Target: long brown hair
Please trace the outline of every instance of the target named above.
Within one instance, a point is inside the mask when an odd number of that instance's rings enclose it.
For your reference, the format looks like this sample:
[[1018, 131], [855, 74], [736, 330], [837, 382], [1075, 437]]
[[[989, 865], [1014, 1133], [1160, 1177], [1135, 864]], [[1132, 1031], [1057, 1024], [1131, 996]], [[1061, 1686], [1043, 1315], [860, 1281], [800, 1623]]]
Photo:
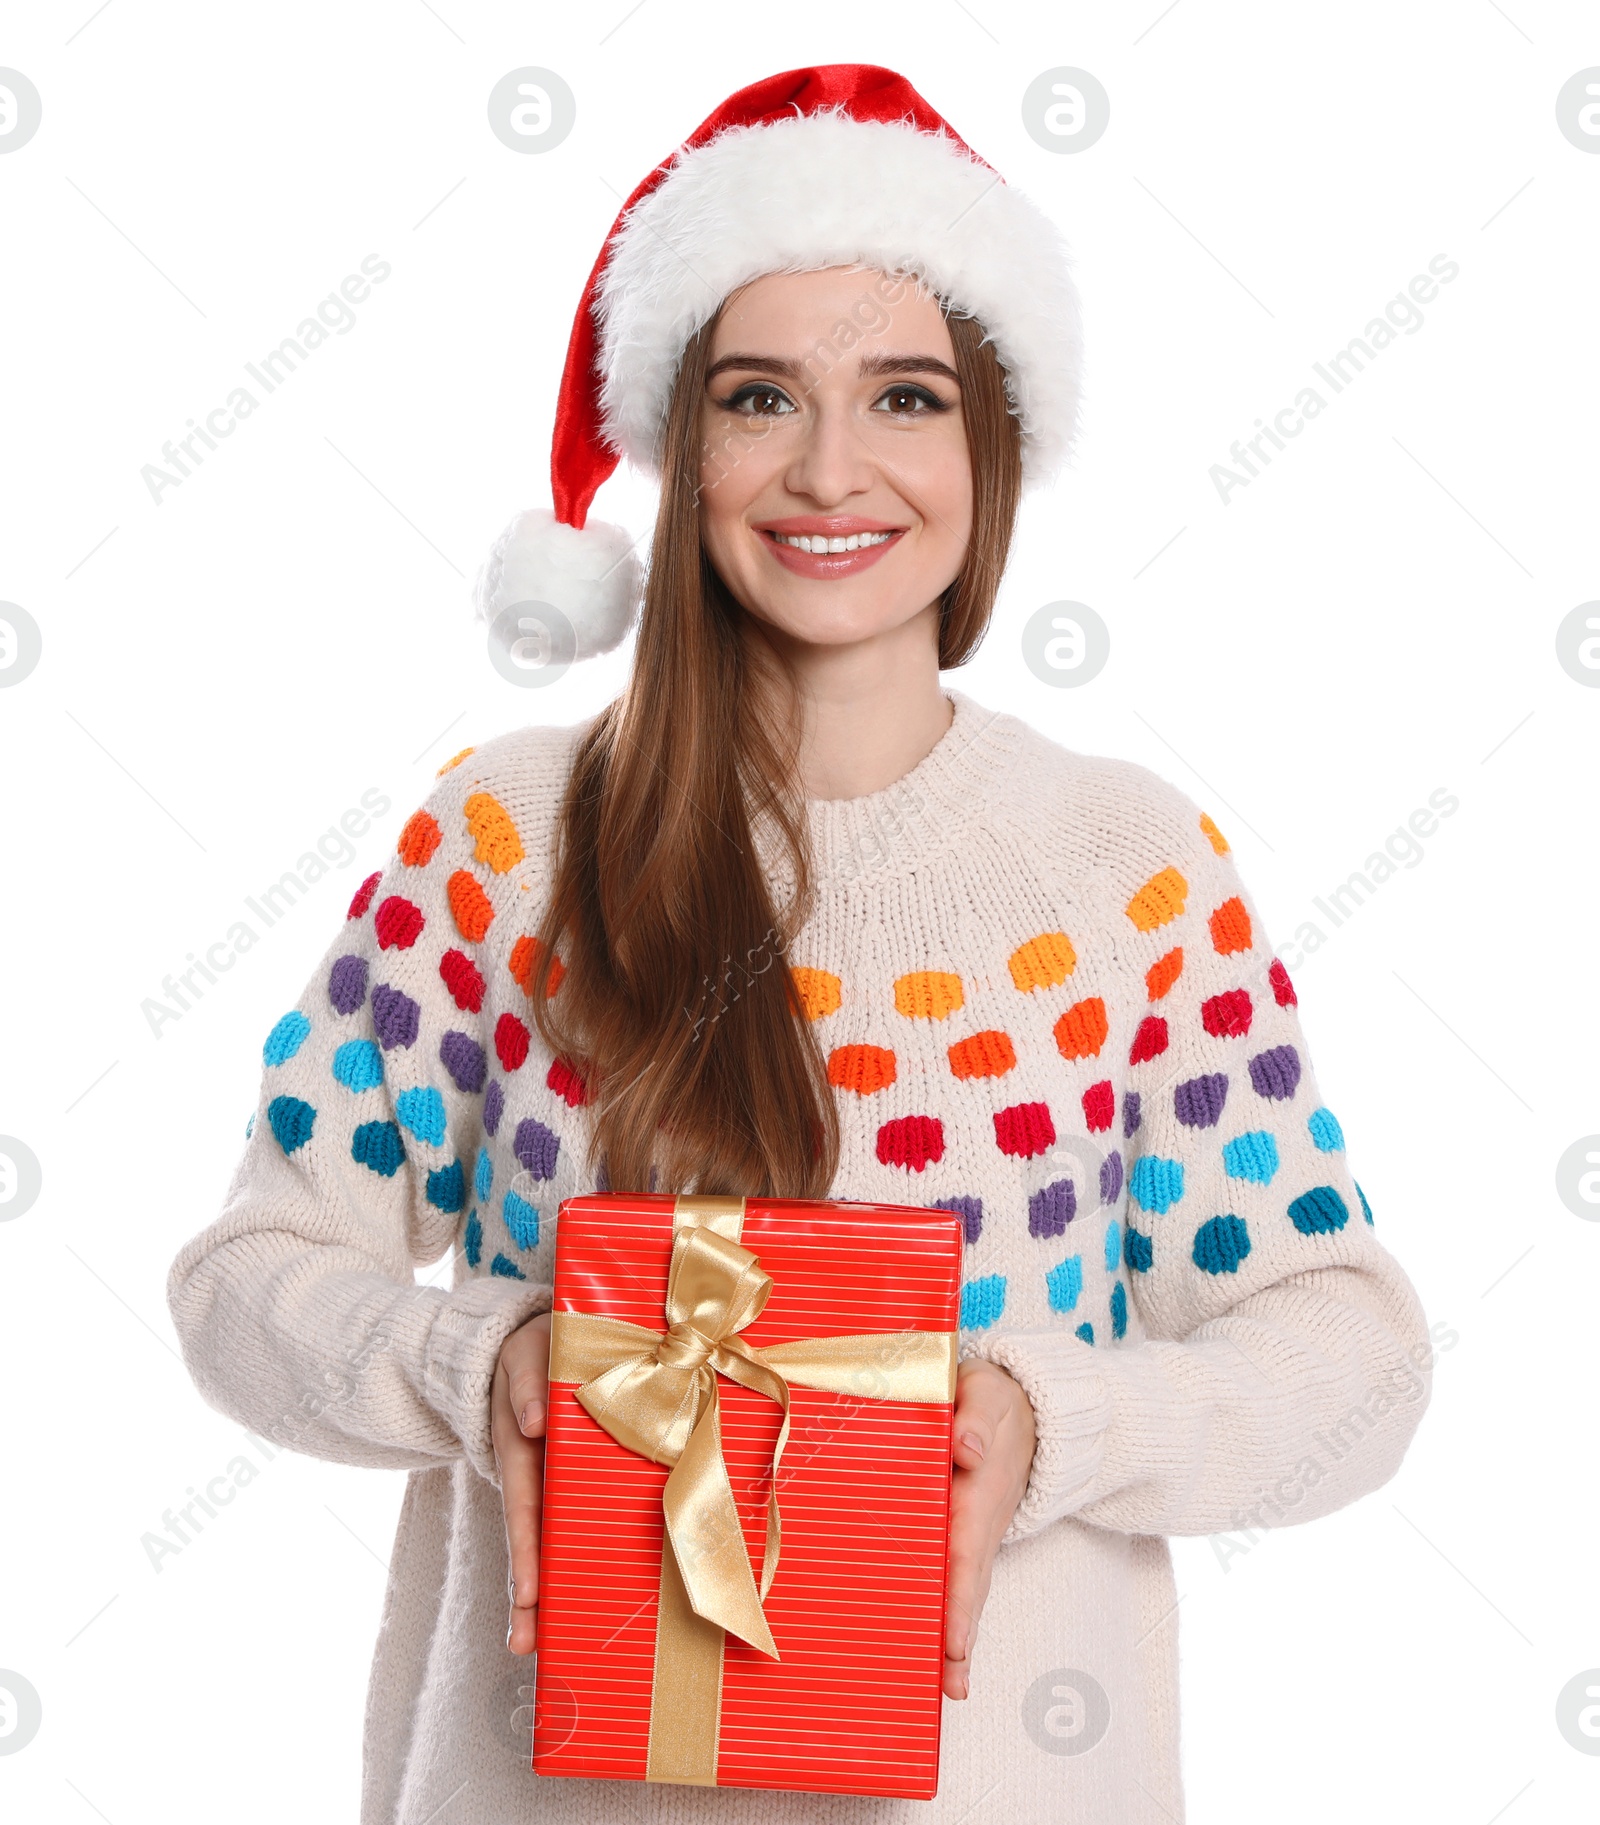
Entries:
[[[554, 881], [527, 984], [539, 1033], [564, 1062], [564, 1084], [592, 1103], [592, 1158], [612, 1190], [824, 1197], [838, 1168], [838, 1120], [826, 1065], [784, 959], [811, 903], [809, 827], [796, 769], [797, 736], [783, 664], [710, 566], [700, 536], [701, 404], [716, 318], [691, 338], [679, 366], [663, 439], [660, 501], [630, 683], [578, 742], [559, 821]], [[1020, 439], [999, 363], [977, 320], [948, 311], [973, 477], [973, 523], [965, 564], [940, 601], [939, 665], [963, 664], [982, 640], [1010, 544], [1021, 479]], [[790, 892], [776, 905], [762, 861]]]

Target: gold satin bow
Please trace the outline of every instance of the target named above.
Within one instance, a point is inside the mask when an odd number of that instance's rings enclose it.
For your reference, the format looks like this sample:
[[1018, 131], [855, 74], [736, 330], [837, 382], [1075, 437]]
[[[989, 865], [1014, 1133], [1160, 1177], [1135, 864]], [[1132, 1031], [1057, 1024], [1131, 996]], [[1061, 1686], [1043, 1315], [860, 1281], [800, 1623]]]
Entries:
[[[869, 1398], [939, 1403], [954, 1399], [956, 1333], [909, 1331], [804, 1339], [762, 1347], [749, 1345], [737, 1334], [765, 1308], [773, 1283], [750, 1250], [710, 1228], [687, 1223], [673, 1237], [664, 1334], [626, 1321], [584, 1313], [553, 1314], [550, 1380], [580, 1383], [575, 1397], [606, 1432], [631, 1451], [672, 1468], [662, 1495], [667, 1537], [694, 1612], [778, 1659], [762, 1605], [777, 1569], [782, 1537], [776, 1478], [790, 1426], [789, 1383]], [[723, 1454], [717, 1379], [719, 1373], [778, 1402], [784, 1416], [772, 1454], [766, 1538], [759, 1590], [747, 1551]]]

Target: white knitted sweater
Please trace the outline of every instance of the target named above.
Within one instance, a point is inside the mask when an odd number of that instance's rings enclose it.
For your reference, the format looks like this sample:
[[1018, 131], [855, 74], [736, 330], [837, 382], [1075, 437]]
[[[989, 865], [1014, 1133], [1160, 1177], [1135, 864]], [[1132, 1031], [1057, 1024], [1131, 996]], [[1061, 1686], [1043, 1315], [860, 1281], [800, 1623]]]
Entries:
[[[296, 1008], [272, 1029], [254, 1127], [222, 1213], [173, 1262], [168, 1300], [191, 1373], [207, 1401], [271, 1440], [335, 1461], [410, 1471], [368, 1697], [362, 1825], [748, 1821], [895, 1822], [982, 1819], [1156, 1825], [1181, 1820], [1176, 1597], [1166, 1536], [1311, 1521], [1379, 1486], [1395, 1472], [1432, 1391], [1428, 1328], [1413, 1287], [1381, 1244], [1308, 1060], [1295, 998], [1219, 830], [1186, 795], [1139, 765], [1070, 752], [955, 693], [953, 725], [921, 765], [882, 792], [810, 805], [819, 898], [788, 959], [830, 1062], [843, 1132], [835, 1197], [951, 1205], [966, 1225], [961, 1351], [1003, 1364], [1033, 1401], [1039, 1437], [1030, 1487], [1000, 1550], [975, 1652], [970, 1699], [945, 1703], [941, 1787], [934, 1803], [545, 1779], [528, 1769], [533, 1664], [505, 1650], [507, 1556], [488, 1423], [490, 1382], [503, 1337], [549, 1304], [558, 1203], [591, 1189], [581, 1086], [531, 1038], [522, 983], [575, 731], [532, 727], [467, 751], [404, 828], [395, 860], [363, 890]], [[414, 1269], [455, 1251], [451, 1290], [416, 1284]]]

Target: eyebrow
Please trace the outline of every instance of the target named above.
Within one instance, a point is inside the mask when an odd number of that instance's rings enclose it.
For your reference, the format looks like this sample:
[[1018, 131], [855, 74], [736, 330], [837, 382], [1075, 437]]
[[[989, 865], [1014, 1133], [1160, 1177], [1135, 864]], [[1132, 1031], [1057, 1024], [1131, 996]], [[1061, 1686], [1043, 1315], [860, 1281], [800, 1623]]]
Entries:
[[[859, 377], [869, 378], [886, 375], [930, 373], [939, 375], [960, 386], [960, 378], [955, 369], [941, 359], [927, 355], [898, 356], [874, 352], [863, 357], [859, 367]], [[802, 377], [803, 363], [792, 359], [759, 354], [733, 353], [719, 359], [708, 368], [706, 378], [708, 383], [722, 372], [735, 369], [771, 374], [785, 379], [798, 380]]]

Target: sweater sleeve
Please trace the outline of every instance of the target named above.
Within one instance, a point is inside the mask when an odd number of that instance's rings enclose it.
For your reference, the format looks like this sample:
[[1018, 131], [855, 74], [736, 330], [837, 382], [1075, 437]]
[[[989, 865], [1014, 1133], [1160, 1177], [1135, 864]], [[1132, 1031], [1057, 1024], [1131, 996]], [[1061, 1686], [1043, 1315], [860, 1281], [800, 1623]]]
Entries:
[[489, 1079], [490, 1046], [526, 1048], [526, 1026], [505, 1012], [491, 1035], [487, 1010], [514, 1003], [522, 989], [495, 977], [526, 966], [526, 947], [507, 956], [491, 926], [511, 927], [528, 862], [506, 807], [460, 770], [448, 773], [402, 831], [396, 856], [358, 889], [344, 925], [300, 998], [266, 1036], [260, 1093], [245, 1149], [219, 1217], [185, 1245], [169, 1269], [167, 1299], [190, 1374], [208, 1403], [279, 1444], [337, 1462], [412, 1470], [464, 1457], [488, 1480], [498, 1483], [489, 1428], [489, 1392], [503, 1339], [550, 1303], [551, 1289], [497, 1255], [492, 1272], [443, 1287], [417, 1284], [414, 1270], [453, 1249], [464, 1214], [468, 1256], [482, 1233], [473, 1195], [484, 1179], [483, 1130], [494, 1127], [497, 1086]]
[[[1092, 1343], [1067, 1328], [1026, 1330], [977, 1339], [967, 1352], [998, 1362], [1023, 1385], [1035, 1409], [1037, 1443], [1031, 1480], [1005, 1539], [1017, 1541], [1065, 1515], [1128, 1534], [1193, 1535], [1309, 1521], [1352, 1502], [1394, 1475], [1431, 1396], [1432, 1348], [1426, 1319], [1412, 1283], [1377, 1238], [1372, 1210], [1352, 1175], [1340, 1120], [1321, 1100], [1301, 1027], [1297, 995], [1219, 829], [1188, 797], [1162, 782], [1167, 862], [1116, 905], [1117, 948], [1135, 959], [1150, 998], [1133, 1026], [1120, 1127], [1126, 1146], [1125, 1211], [1112, 1210], [1107, 1263], [1122, 1268], [1111, 1296], [1115, 1338]], [[1116, 1321], [1130, 1289], [1138, 1326]]]

